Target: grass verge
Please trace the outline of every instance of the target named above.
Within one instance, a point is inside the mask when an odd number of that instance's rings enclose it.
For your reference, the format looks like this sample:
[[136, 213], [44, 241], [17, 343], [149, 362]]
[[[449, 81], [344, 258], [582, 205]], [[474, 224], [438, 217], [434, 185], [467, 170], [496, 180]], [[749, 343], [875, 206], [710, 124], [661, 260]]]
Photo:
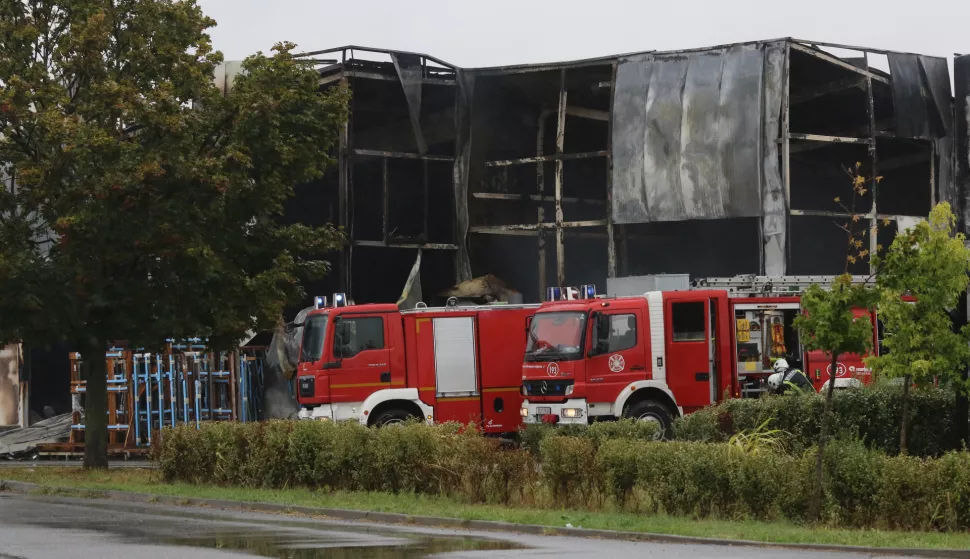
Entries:
[[[29, 482], [48, 487], [95, 490], [118, 490], [169, 496], [216, 499], [383, 512], [564, 527], [568, 523], [575, 527], [700, 537], [747, 540], [772, 543], [805, 543], [895, 548], [970, 549], [970, 533], [899, 532], [799, 526], [784, 522], [770, 522], [743, 520], [731, 521], [652, 515], [571, 510], [549, 510], [464, 504], [449, 498], [420, 495], [338, 491], [321, 492], [298, 488], [281, 490], [206, 486], [179, 483], [167, 484], [159, 481], [157, 471], [127, 468], [92, 473], [78, 468], [43, 467], [39, 468], [5, 468], [0, 471], [0, 479]], [[40, 490], [36, 493], [75, 496], [68, 491]]]

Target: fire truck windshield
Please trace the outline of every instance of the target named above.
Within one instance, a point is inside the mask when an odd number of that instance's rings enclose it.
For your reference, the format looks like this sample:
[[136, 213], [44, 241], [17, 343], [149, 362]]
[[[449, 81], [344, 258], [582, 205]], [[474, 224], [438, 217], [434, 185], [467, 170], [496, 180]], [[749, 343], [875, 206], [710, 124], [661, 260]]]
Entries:
[[549, 312], [545, 313], [537, 313], [532, 320], [525, 356], [526, 361], [556, 361], [578, 359], [582, 356], [582, 343], [587, 316], [586, 312]]
[[329, 315], [325, 314], [318, 314], [307, 318], [304, 325], [300, 362], [314, 362], [320, 360], [322, 356], [324, 343]]

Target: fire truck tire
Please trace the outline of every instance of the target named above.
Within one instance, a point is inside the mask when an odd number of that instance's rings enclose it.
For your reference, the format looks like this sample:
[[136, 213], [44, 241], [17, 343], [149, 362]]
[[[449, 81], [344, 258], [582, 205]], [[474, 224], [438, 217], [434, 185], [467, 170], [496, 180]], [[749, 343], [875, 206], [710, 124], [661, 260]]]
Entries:
[[413, 414], [403, 409], [393, 408], [382, 412], [381, 414], [374, 419], [372, 425], [379, 427], [403, 423], [409, 420], [418, 417]]
[[644, 400], [625, 407], [624, 418], [633, 419], [640, 421], [652, 421], [658, 423], [660, 427], [660, 436], [668, 439], [672, 432], [673, 422], [673, 417], [668, 407], [654, 400]]

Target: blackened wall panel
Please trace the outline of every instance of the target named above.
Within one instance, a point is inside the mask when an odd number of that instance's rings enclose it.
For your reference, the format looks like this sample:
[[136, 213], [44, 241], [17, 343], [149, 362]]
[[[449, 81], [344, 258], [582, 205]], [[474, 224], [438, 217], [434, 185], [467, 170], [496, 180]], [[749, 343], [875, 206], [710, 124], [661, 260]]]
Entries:
[[929, 95], [927, 99], [928, 118], [931, 131], [934, 137], [947, 136], [952, 126], [951, 109], [950, 111], [952, 97], [950, 83], [950, 77], [947, 60], [943, 58], [920, 55], [919, 59], [923, 78], [928, 89]]
[[453, 167], [453, 177], [455, 213], [455, 238], [458, 248], [455, 258], [455, 268], [456, 284], [472, 279], [471, 268], [467, 237], [469, 225], [468, 192], [471, 152], [471, 107], [474, 88], [474, 76], [461, 70], [457, 70], [456, 79], [459, 89], [456, 111], [456, 156]]
[[970, 146], [970, 55], [965, 55], [954, 59], [955, 105], [955, 127], [954, 141], [956, 145], [954, 150], [956, 175], [955, 180], [956, 188], [954, 210], [958, 215], [964, 233], [970, 232], [970, 207]]
[[615, 224], [760, 216], [762, 212], [760, 192], [762, 113], [761, 109], [763, 62], [762, 45], [742, 45], [734, 47], [686, 54], [642, 57], [622, 60], [618, 66], [613, 115], [613, 213]]
[[917, 55], [890, 53], [888, 57], [892, 79], [893, 93], [893, 99], [895, 108], [896, 130], [898, 135], [909, 137], [929, 137], [929, 125], [927, 118], [919, 64]]

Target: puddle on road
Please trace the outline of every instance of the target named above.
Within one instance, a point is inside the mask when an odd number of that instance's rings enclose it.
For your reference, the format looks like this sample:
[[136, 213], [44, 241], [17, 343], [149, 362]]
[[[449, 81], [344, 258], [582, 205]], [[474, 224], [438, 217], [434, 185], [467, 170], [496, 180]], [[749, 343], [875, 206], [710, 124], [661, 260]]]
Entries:
[[465, 551], [505, 551], [525, 548], [515, 542], [466, 536], [434, 535], [366, 524], [360, 525], [267, 516], [243, 517], [224, 511], [182, 510], [144, 507], [103, 501], [82, 502], [58, 499], [45, 499], [41, 502], [55, 503], [68, 508], [57, 513], [46, 507], [41, 515], [28, 514], [19, 521], [61, 528], [66, 527], [112, 533], [122, 541], [211, 549], [279, 559], [421, 559], [441, 553]]
[[439, 553], [466, 551], [511, 550], [522, 548], [510, 542], [472, 538], [442, 537], [414, 537], [402, 535], [408, 541], [397, 544], [370, 543], [364, 540], [333, 539], [292, 534], [246, 533], [222, 533], [204, 537], [175, 538], [167, 540], [166, 544], [243, 552], [258, 556], [282, 559], [355, 559], [367, 558], [380, 559], [418, 559], [432, 556]]

